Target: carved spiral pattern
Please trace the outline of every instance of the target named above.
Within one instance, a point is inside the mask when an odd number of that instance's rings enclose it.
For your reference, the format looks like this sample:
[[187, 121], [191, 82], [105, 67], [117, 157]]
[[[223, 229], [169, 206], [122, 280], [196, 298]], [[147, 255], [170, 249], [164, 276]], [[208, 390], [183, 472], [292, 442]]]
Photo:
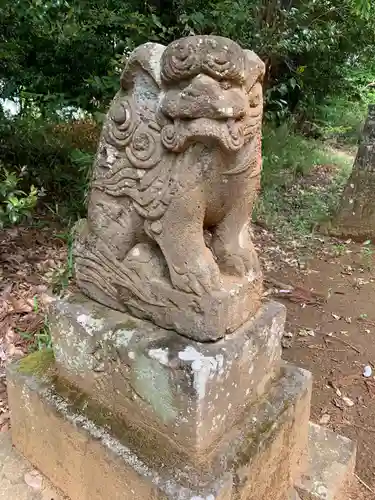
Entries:
[[198, 37], [190, 37], [171, 43], [163, 53], [162, 62], [162, 77], [165, 82], [172, 82], [184, 79], [192, 78], [202, 72], [221, 80], [226, 79], [232, 80], [242, 83], [245, 78], [245, 56], [243, 51], [239, 45], [232, 41], [223, 37], [205, 36]]
[[162, 153], [160, 138], [160, 134], [149, 128], [146, 124], [142, 123], [137, 128], [132, 136], [132, 140], [128, 147], [126, 147], [126, 154], [131, 164], [135, 167], [141, 169], [148, 169], [153, 167], [160, 161]]
[[228, 126], [228, 141], [230, 144], [230, 148], [233, 150], [238, 150], [243, 146], [244, 142], [244, 136], [243, 127], [240, 125], [236, 125], [233, 120], [233, 122], [229, 121]]
[[167, 150], [174, 151], [178, 149], [179, 147], [180, 140], [179, 135], [175, 126], [175, 125], [170, 124], [163, 127], [161, 134], [161, 139], [162, 143]]
[[163, 55], [162, 62], [162, 78], [166, 81], [174, 81], [184, 79], [189, 75], [194, 75], [199, 73], [201, 65], [199, 59], [196, 54], [196, 48], [193, 43], [186, 43], [183, 41], [178, 41], [169, 45]]
[[119, 102], [115, 102], [109, 114], [110, 120], [107, 130], [106, 137], [109, 143], [116, 147], [122, 148], [126, 146], [130, 143], [134, 130], [138, 123], [137, 116], [134, 110], [134, 106], [131, 100], [126, 100]]

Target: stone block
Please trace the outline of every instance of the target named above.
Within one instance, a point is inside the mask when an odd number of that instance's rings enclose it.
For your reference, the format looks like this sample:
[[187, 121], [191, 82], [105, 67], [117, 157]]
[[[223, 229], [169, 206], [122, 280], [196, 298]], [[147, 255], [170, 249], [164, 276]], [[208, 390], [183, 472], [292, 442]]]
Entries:
[[[8, 368], [8, 388], [12, 419], [13, 443], [30, 461], [72, 500], [262, 500], [289, 500], [290, 488], [301, 469], [306, 448], [311, 389], [311, 378], [309, 373], [291, 366], [283, 367], [280, 377], [274, 381], [265, 396], [248, 408], [243, 418], [238, 421], [203, 462], [191, 464], [188, 450], [181, 448], [179, 453], [164, 452], [163, 447], [153, 440], [149, 441], [149, 433], [144, 433], [140, 443], [125, 421], [120, 424], [114, 415], [105, 412], [87, 395], [74, 393], [63, 387], [54, 370], [53, 359], [47, 362], [39, 353]], [[35, 370], [35, 366], [43, 366], [42, 370]]]
[[241, 415], [246, 407], [262, 395], [271, 381], [279, 372], [281, 361], [280, 343], [284, 328], [285, 316], [285, 307], [275, 302], [265, 303], [255, 317], [234, 333], [215, 343], [199, 343], [181, 336], [173, 331], [162, 329], [150, 323], [104, 307], [79, 294], [63, 300], [57, 300], [52, 304], [49, 316], [56, 362], [60, 374], [82, 391], [97, 399], [102, 405], [146, 431], [164, 435], [178, 445], [188, 448], [192, 455], [205, 454], [208, 448], [222, 436]]
[[345, 492], [348, 485], [352, 481], [355, 466], [356, 448], [355, 444], [349, 439], [335, 433], [316, 424], [310, 423], [309, 430], [309, 455], [308, 468], [296, 483], [296, 488], [299, 493], [302, 500], [346, 500], [347, 497]]

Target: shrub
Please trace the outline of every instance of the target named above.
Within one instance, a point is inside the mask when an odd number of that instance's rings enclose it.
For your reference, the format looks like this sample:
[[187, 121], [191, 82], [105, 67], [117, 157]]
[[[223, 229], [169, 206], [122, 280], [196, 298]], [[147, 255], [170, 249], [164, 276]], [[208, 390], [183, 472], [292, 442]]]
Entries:
[[31, 216], [31, 212], [35, 207], [40, 193], [35, 186], [31, 186], [30, 190], [28, 194], [18, 188], [21, 181], [21, 179], [17, 173], [8, 171], [1, 163], [0, 166], [0, 229], [5, 226], [19, 223], [27, 217]]
[[84, 202], [88, 184], [88, 175], [93, 159], [99, 134], [99, 127], [93, 121], [51, 122], [40, 118], [26, 117], [3, 118], [0, 122], [0, 161], [7, 165], [27, 165], [26, 170], [21, 173], [21, 168], [14, 168], [14, 174], [19, 177], [18, 186], [25, 191], [29, 191], [33, 185], [38, 191], [43, 190], [45, 195], [44, 202], [55, 214], [65, 218], [75, 219], [83, 215], [85, 210]]

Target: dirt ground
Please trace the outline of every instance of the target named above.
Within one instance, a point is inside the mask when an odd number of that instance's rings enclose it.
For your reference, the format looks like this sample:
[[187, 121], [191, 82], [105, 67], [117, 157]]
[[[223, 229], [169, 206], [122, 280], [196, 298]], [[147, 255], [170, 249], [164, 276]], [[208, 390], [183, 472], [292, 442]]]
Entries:
[[[269, 258], [265, 257], [267, 295], [283, 302], [287, 308], [286, 333], [283, 342], [283, 358], [312, 372], [314, 379], [311, 419], [358, 442], [357, 469], [358, 483], [348, 495], [348, 499], [375, 499], [375, 377], [375, 297], [375, 259], [370, 247], [351, 243], [344, 244], [331, 240], [318, 240], [315, 256], [308, 260], [304, 259], [301, 266], [293, 257], [294, 252], [283, 254], [275, 266], [269, 265]], [[268, 253], [262, 231], [257, 232], [258, 247]], [[368, 378], [363, 375], [366, 365], [374, 371]]]
[[[284, 359], [312, 371], [314, 379], [311, 419], [353, 439], [358, 442], [357, 473], [359, 479], [344, 500], [375, 500], [375, 376], [375, 260], [371, 246], [342, 243], [317, 237], [313, 242], [313, 258], [308, 257], [301, 243], [282, 242], [266, 229], [256, 228], [255, 239], [264, 269], [267, 297], [282, 301], [288, 307], [286, 333], [283, 342]], [[66, 259], [66, 249], [58, 230], [47, 226], [43, 228], [19, 228], [0, 232], [0, 431], [8, 431], [9, 425], [4, 368], [8, 361], [22, 355], [32, 345], [33, 337], [44, 324], [45, 293], [54, 275], [60, 274]], [[368, 377], [363, 376], [365, 366], [374, 367], [374, 374]]]

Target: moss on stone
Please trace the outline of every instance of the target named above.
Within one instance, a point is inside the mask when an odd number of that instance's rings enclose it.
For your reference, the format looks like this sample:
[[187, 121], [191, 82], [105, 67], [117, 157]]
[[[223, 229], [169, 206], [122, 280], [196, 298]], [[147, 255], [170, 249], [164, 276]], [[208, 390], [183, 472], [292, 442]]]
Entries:
[[136, 329], [138, 325], [137, 324], [133, 319], [129, 318], [129, 319], [123, 322], [116, 324], [116, 326], [114, 330], [116, 332], [119, 330], [132, 330]]
[[93, 399], [87, 394], [76, 386], [60, 376], [56, 376], [51, 383], [55, 392], [69, 403], [71, 410], [78, 415], [82, 415], [92, 422], [100, 429], [108, 431], [122, 444], [132, 450], [150, 466], [156, 466], [160, 468], [167, 465], [171, 467], [179, 466], [181, 469], [186, 465], [188, 458], [184, 449], [178, 449], [174, 443], [164, 434], [160, 430], [143, 427], [130, 419], [116, 415], [112, 411]]
[[39, 377], [44, 375], [48, 373], [54, 364], [54, 355], [53, 350], [50, 348], [34, 352], [23, 358], [18, 362], [17, 366], [18, 372], [27, 375], [34, 375]]

